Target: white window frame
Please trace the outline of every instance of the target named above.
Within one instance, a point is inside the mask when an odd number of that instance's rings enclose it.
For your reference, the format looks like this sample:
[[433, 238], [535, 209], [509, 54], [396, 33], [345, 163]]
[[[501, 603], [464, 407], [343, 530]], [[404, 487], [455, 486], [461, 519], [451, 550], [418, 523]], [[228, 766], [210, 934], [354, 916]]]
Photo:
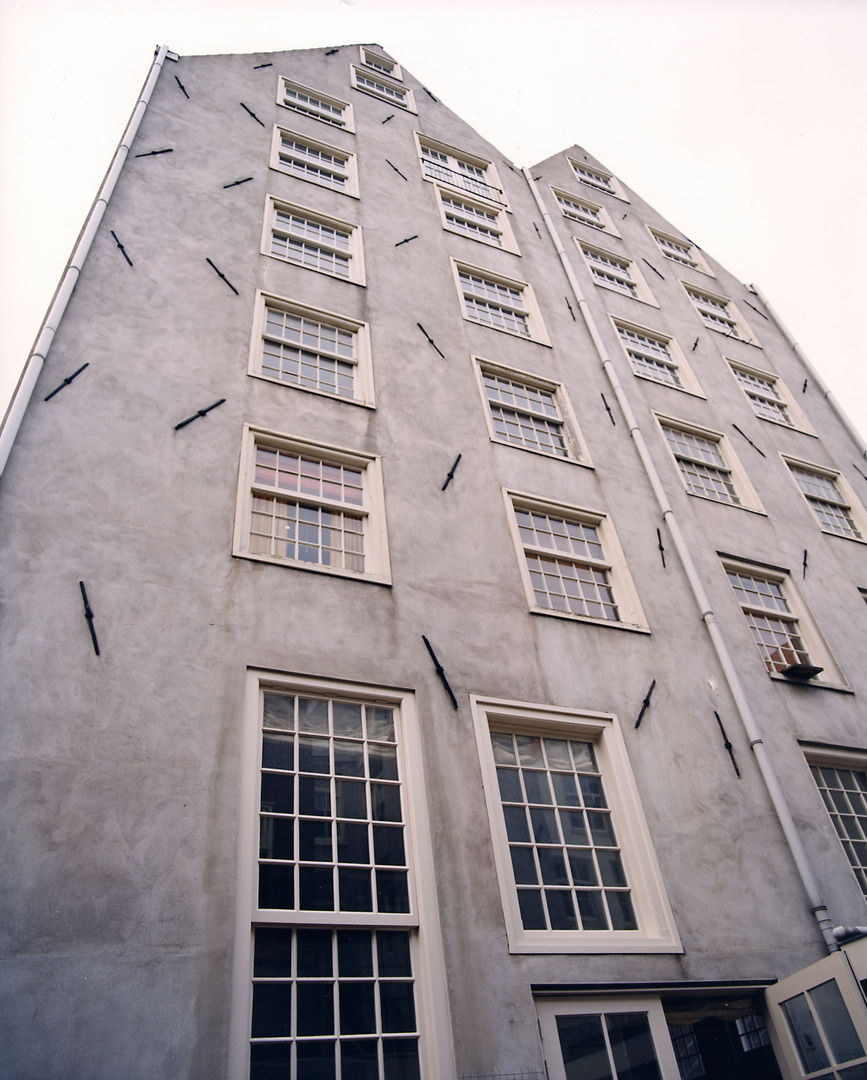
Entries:
[[[790, 476], [806, 502], [816, 523], [824, 533], [859, 543], [867, 543], [867, 513], [846, 478], [837, 470], [781, 454], [781, 458], [789, 470]], [[825, 500], [819, 496], [811, 495], [804, 491], [792, 469], [801, 470], [831, 483], [837, 491], [838, 501]], [[815, 503], [827, 502], [831, 505], [837, 507], [850, 522], [853, 528], [859, 535], [852, 535], [835, 530], [822, 522], [816, 511]]]
[[[653, 382], [671, 389], [704, 398], [705, 396], [688, 360], [675, 339], [669, 335], [629, 321], [609, 315], [620, 345], [635, 376]], [[638, 359], [632, 355], [632, 351], [662, 363], [651, 347], [643, 348], [640, 341], [631, 345], [622, 335], [621, 331], [647, 338], [667, 353], [670, 365], [679, 383], [674, 383], [652, 373], [654, 369], [646, 370], [641, 367]]]
[[362, 68], [350, 65], [351, 86], [357, 91], [363, 93], [410, 113], [416, 114], [416, 107], [412, 90], [401, 82], [383, 74], [378, 70], [368, 66]]
[[[322, 122], [339, 129], [353, 133], [355, 130], [351, 104], [316, 89], [297, 82], [285, 76], [280, 76], [278, 81], [277, 104], [286, 109]], [[287, 92], [289, 88], [310, 99], [308, 104], [287, 100]]]
[[[658, 306], [648, 285], [635, 260], [629, 257], [577, 238], [573, 239], [586, 265], [592, 281], [596, 286], [653, 306]], [[628, 288], [619, 288], [614, 279], [621, 281]], [[600, 265], [599, 260], [605, 260]]]
[[[516, 254], [520, 254], [504, 207], [459, 191], [453, 187], [433, 182], [443, 228], [456, 234], [487, 245]], [[464, 227], [449, 220], [449, 216], [470, 222], [470, 228]], [[474, 220], [478, 223], [480, 217], [487, 219], [482, 225], [482, 229], [474, 231], [472, 227]], [[446, 206], [446, 200], [460, 204], [460, 207]], [[494, 235], [499, 235], [500, 243], [495, 239]], [[492, 235], [485, 236], [486, 228]]]
[[[230, 1075], [247, 1078], [249, 1067], [254, 925], [296, 927], [313, 924], [333, 929], [355, 925], [364, 929], [399, 927], [410, 933], [413, 978], [422, 1077], [448, 1076], [455, 1072], [434, 874], [434, 863], [425, 793], [419, 720], [413, 692], [328, 678], [313, 678], [251, 668], [247, 671], [241, 763], [240, 818], [238, 853], [238, 901], [236, 905], [230, 1034]], [[410, 914], [397, 917], [360, 912], [356, 915], [336, 912], [307, 913], [257, 908], [257, 870], [262, 694], [266, 689], [390, 706], [396, 709], [397, 743], [409, 873]]]
[[[284, 387], [334, 398], [347, 403], [373, 408], [375, 404], [371, 356], [369, 324], [323, 309], [316, 308], [284, 297], [257, 291], [248, 373], [253, 376]], [[353, 396], [305, 385], [299, 381], [270, 375], [263, 372], [263, 343], [266, 335], [268, 307], [353, 335], [354, 359], [339, 358], [340, 362], [353, 364]], [[318, 356], [317, 349], [308, 350]], [[334, 354], [327, 354], [330, 360]]]
[[[270, 166], [274, 170], [304, 182], [311, 183], [351, 197], [358, 198], [357, 162], [354, 154], [341, 148], [328, 144], [276, 124], [273, 133]], [[315, 173], [308, 174], [302, 170], [297, 171], [285, 165], [281, 160], [282, 138], [287, 136], [315, 153], [320, 153], [334, 160], [335, 165], [323, 164], [321, 171], [322, 176], [329, 174], [342, 179], [342, 183], [331, 183], [326, 180], [318, 179]], [[303, 163], [304, 155], [299, 153], [298, 157]], [[313, 160], [313, 168], [318, 168]]]
[[[842, 672], [800, 592], [789, 570], [719, 552], [724, 574], [730, 571], [774, 583], [780, 587], [788, 608], [787, 612], [776, 611], [771, 607], [743, 605], [726, 577], [730, 593], [741, 614], [741, 619], [754, 656], [758, 656], [759, 661], [769, 677], [781, 683], [824, 687], [851, 692]], [[793, 679], [769, 668], [761, 648], [755, 640], [748, 619], [748, 609], [759, 615], [790, 615], [786, 621], [795, 626], [810, 663], [823, 669], [819, 674], [809, 680]]]
[[[466, 321], [528, 341], [551, 346], [532, 287], [528, 283], [510, 278], [496, 272], [452, 258], [451, 262], [455, 286], [457, 290], [463, 316]], [[473, 296], [487, 307], [505, 313], [505, 318], [513, 314], [524, 321], [528, 332], [524, 334], [504, 326], [496, 326], [471, 315], [472, 307], [466, 303], [467, 296]], [[480, 278], [487, 284], [517, 291], [520, 295], [520, 302], [495, 301], [476, 293], [468, 292], [461, 280], [461, 274]]]
[[[764, 515], [765, 511], [745, 470], [726, 436], [719, 432], [660, 413], [654, 413], [661, 437], [669, 456], [675, 467], [687, 494], [719, 505], [733, 507]], [[710, 469], [729, 476], [736, 501], [730, 501], [690, 489], [682, 462], [687, 463], [692, 462], [705, 465]], [[715, 444], [724, 464], [720, 466], [704, 461], [700, 458], [677, 453], [670, 445], [665, 428], [675, 430]]]
[[630, 202], [624, 190], [615, 176], [608, 171], [566, 155], [573, 176], [581, 183], [595, 190], [614, 197], [624, 202]]
[[[747, 399], [753, 412], [758, 419], [810, 435], [814, 434], [806, 418], [786, 384], [779, 376], [731, 358], [726, 358], [733, 376], [739, 388]], [[780, 406], [789, 421], [763, 415], [759, 412], [754, 397], [768, 400]], [[756, 388], [751, 390], [738, 376], [739, 372], [746, 377], [752, 377], [771, 384], [766, 392]]]
[[[603, 512], [553, 501], [543, 497], [503, 488], [503, 493], [509, 527], [530, 611], [535, 614], [581, 622], [614, 629], [650, 633], [649, 627], [622, 549], [610, 517]], [[619, 619], [608, 619], [541, 606], [537, 601], [527, 560], [527, 551], [521, 537], [515, 512], [516, 508], [593, 526], [597, 531], [604, 556], [602, 562], [587, 558], [579, 558], [551, 549], [533, 548], [530, 553], [556, 557], [559, 553], [565, 561], [605, 571], [618, 611]]]
[[[846, 770], [867, 774], [867, 752], [825, 746], [812, 743], [801, 743], [807, 764], [811, 771], [811, 777], [816, 792], [828, 817], [828, 822], [842, 849], [857, 887], [867, 902], [867, 859], [857, 863], [853, 861], [854, 854], [846, 850], [845, 844], [847, 840], [857, 843], [862, 843], [855, 837], [843, 837], [832, 815], [824, 794], [812, 772], [813, 768], [826, 768]], [[867, 839], [867, 816], [855, 814], [866, 841]], [[840, 814], [839, 808], [835, 808], [835, 813]], [[861, 871], [861, 878], [857, 871]]]
[[[387, 539], [381, 459], [377, 456], [313, 441], [244, 424], [243, 432], [233, 550], [236, 557], [309, 572], [387, 585], [391, 584], [390, 566]], [[268, 496], [286, 497], [287, 501], [307, 506], [346, 512], [363, 519], [364, 570], [358, 571], [264, 553], [251, 551], [251, 519], [254, 490]], [[259, 446], [307, 456], [319, 460], [360, 470], [362, 474], [363, 501], [358, 507], [299, 492], [280, 492], [277, 488], [257, 487], [255, 480], [256, 450]]]
[[[560, 383], [520, 370], [512, 368], [474, 356], [474, 365], [488, 430], [491, 441], [531, 453], [592, 467], [588, 451], [564, 387]], [[557, 420], [561, 423], [566, 452], [562, 455], [536, 447], [523, 445], [503, 437], [496, 432], [491, 411], [491, 403], [488, 398], [484, 383], [484, 374], [506, 379], [524, 385], [542, 390], [552, 395], [558, 414]], [[508, 407], [519, 412], [523, 410]]]
[[402, 71], [400, 65], [389, 57], [367, 46], [361, 45], [359, 49], [359, 59], [360, 63], [395, 80], [403, 80]]
[[[417, 130], [414, 134], [422, 179], [427, 182], [434, 183], [491, 204], [508, 209], [508, 202], [495, 166], [493, 162], [421, 134]], [[445, 161], [432, 162], [424, 156], [424, 147]], [[473, 173], [462, 173], [460, 167], [461, 163], [473, 169]], [[483, 177], [475, 174], [482, 173]]]
[[662, 255], [679, 266], [694, 270], [709, 276], [714, 276], [698, 248], [690, 241], [647, 225], [649, 232], [659, 248]]
[[[261, 251], [266, 255], [279, 261], [360, 285], [366, 285], [364, 268], [361, 227], [356, 224], [325, 215], [318, 211], [269, 195], [266, 200]], [[313, 251], [320, 250], [325, 253], [337, 253], [346, 256], [348, 273], [344, 276], [322, 266], [311, 266], [276, 253], [272, 249], [272, 239], [274, 231], [283, 232], [302, 242]], [[319, 226], [347, 234], [347, 243], [345, 247], [339, 246], [325, 238], [315, 239], [306, 237], [303, 233], [281, 228], [276, 221], [278, 212], [295, 215], [314, 226]]]
[[[564, 999], [536, 999], [539, 1027], [548, 1080], [567, 1080], [556, 1022], [557, 1016], [572, 1015], [602, 1015], [608, 1013], [646, 1013], [662, 1080], [677, 1080], [681, 1078], [662, 1003], [658, 996], [649, 994], [584, 996]], [[609, 1061], [610, 1076], [617, 1075], [614, 1061]]]
[[[715, 293], [707, 289], [681, 281], [682, 286], [696, 313], [705, 327], [728, 338], [759, 347], [758, 342], [742, 316], [736, 304], [729, 298]], [[724, 314], [720, 314], [719, 308], [724, 308]], [[702, 302], [707, 310], [702, 310]]]
[[782, 1006], [786, 1002], [803, 994], [808, 999], [810, 992], [831, 981], [836, 982], [840, 997], [864, 1049], [867, 1050], [867, 1009], [859, 982], [867, 977], [867, 950], [862, 939], [854, 942], [768, 987], [765, 992], [768, 1031], [783, 1075], [791, 1080], [810, 1076], [811, 1080], [843, 1080], [849, 1067], [867, 1063], [867, 1053], [835, 1064], [831, 1063], [834, 1054], [828, 1053], [827, 1032], [816, 1013], [814, 1001], [810, 1001], [809, 1010], [816, 1024], [813, 1047], [818, 1046], [827, 1053], [829, 1065], [810, 1071], [804, 1070]]
[[[492, 836], [494, 857], [511, 953], [678, 953], [682, 951], [617, 717], [610, 714], [469, 695], [482, 773], [483, 785]], [[491, 729], [592, 742], [612, 814], [638, 924], [638, 930], [548, 930], [526, 931], [522, 924], [490, 737]]]
[[569, 222], [575, 222], [586, 226], [597, 232], [604, 232], [614, 236], [620, 237], [607, 208], [588, 199], [554, 187], [550, 187], [561, 213]]

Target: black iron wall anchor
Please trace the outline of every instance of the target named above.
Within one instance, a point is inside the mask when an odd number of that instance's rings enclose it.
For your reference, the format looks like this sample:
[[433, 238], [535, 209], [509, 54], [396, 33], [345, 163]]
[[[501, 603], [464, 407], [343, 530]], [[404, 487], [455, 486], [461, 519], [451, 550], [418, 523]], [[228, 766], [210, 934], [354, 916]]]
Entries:
[[733, 746], [728, 737], [725, 729], [717, 711], [714, 709], [714, 714], [721, 733], [723, 737], [723, 744], [729, 756], [736, 775], [740, 780], [741, 776], [733, 750]]
[[253, 180], [252, 176], [241, 179], [239, 179], [224, 185], [222, 185], [223, 189], [227, 189], [236, 186], [240, 185]]
[[152, 156], [157, 156], [159, 155], [173, 152], [173, 148], [166, 148], [164, 149], [156, 150], [140, 153], [133, 155], [137, 158], [142, 158]]
[[225, 402], [225, 398], [220, 399], [204, 409], [199, 410], [189, 417], [174, 426], [175, 431], [179, 430], [191, 423], [198, 418], [202, 417]]
[[407, 177], [403, 174], [399, 168], [392, 163], [389, 159], [385, 159], [392, 169], [408, 183]]
[[616, 426], [616, 420], [604, 394], [605, 393], [600, 393], [604, 406], [608, 414], [611, 421], [612, 425]]
[[214, 264], [210, 258], [205, 257], [205, 261], [209, 264], [216, 273], [227, 285], [233, 292], [237, 296], [239, 292], [218, 267]]
[[660, 553], [663, 568], [666, 568], [665, 552], [665, 548], [663, 544], [660, 530], [657, 526], [656, 530], [658, 543], [657, 546]]
[[755, 443], [737, 424], [733, 423], [732, 426], [761, 456], [766, 457], [765, 453]]
[[133, 263], [126, 251], [124, 246], [117, 236], [113, 229], [110, 232], [122, 254], [129, 266], [132, 267]]
[[650, 262], [646, 258], [642, 257], [642, 261], [646, 263], [646, 264], [660, 279], [665, 280], [664, 275]]
[[437, 657], [429, 641], [425, 635], [422, 635], [422, 639], [434, 664], [436, 672], [448, 694], [455, 711], [459, 708], [458, 703], [446, 676], [444, 670]]
[[87, 594], [83, 581], [79, 581], [79, 585], [84, 607], [84, 616], [87, 622], [95, 654], [99, 657], [100, 651], [93, 623], [93, 613], [89, 605]]
[[802, 575], [805, 580], [806, 577], [808, 562], [808, 550], [804, 549], [803, 553], [802, 568]]
[[243, 102], [239, 102], [242, 108], [259, 124], [264, 127], [266, 126], [262, 120]]
[[394, 244], [395, 247], [400, 246], [418, 238], [418, 233], [408, 237]]
[[638, 729], [642, 721], [644, 715], [650, 705], [651, 699], [656, 683], [656, 679], [654, 678], [651, 683], [642, 703], [641, 709], [634, 725], [635, 729]]
[[176, 74], [175, 76], [175, 80], [187, 99], [189, 100], [190, 96], [187, 91], [185, 87]]
[[455, 471], [462, 457], [462, 453], [459, 453], [457, 456], [448, 473], [446, 479], [441, 488], [441, 491], [445, 491], [449, 485], [454, 476]]
[[89, 366], [89, 362], [86, 362], [70, 375], [66, 377], [59, 385], [44, 398], [44, 401], [48, 401], [73, 381], [85, 368]]
[[428, 333], [421, 323], [417, 321], [417, 325], [429, 343], [443, 359], [446, 359], [444, 355], [437, 345], [432, 337]]

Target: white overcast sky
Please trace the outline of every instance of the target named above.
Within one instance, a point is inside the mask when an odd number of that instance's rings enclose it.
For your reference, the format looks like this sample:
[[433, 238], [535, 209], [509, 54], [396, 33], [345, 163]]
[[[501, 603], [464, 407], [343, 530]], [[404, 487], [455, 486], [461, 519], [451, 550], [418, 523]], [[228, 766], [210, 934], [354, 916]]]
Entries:
[[0, 413], [26, 359], [72, 246], [135, 102], [157, 43], [185, 55], [309, 48], [377, 41], [447, 104], [519, 165], [531, 165], [574, 143], [581, 144], [738, 277], [761, 288], [862, 433], [867, 434], [867, 368], [863, 321], [867, 294], [867, 144], [864, 136], [867, 81], [867, 3], [863, 0], [337, 0], [154, 0], [128, 5], [118, 0], [2, 0], [0, 18]]

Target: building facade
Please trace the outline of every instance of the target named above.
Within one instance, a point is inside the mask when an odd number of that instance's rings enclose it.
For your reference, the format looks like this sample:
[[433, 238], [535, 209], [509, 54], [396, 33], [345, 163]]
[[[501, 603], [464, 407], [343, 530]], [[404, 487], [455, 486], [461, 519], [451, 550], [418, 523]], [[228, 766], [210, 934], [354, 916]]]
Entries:
[[554, 1078], [867, 1077], [866, 951], [857, 929], [867, 895], [867, 576], [864, 448], [761, 294], [738, 281], [578, 145], [525, 170], [506, 159], [376, 44], [297, 52], [181, 58], [161, 48], [3, 424], [2, 587], [4, 837], [3, 1022], [8, 1074], [17, 1078]]

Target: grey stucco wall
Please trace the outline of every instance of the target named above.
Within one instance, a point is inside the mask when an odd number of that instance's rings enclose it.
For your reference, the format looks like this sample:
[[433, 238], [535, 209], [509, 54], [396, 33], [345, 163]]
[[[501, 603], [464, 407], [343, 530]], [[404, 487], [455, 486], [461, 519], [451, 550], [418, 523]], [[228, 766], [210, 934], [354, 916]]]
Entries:
[[[416, 117], [349, 88], [353, 48], [326, 57], [323, 51], [183, 59], [165, 66], [132, 152], [172, 147], [172, 154], [129, 159], [66, 313], [0, 487], [3, 682], [3, 1021], [12, 1077], [225, 1077], [238, 832], [251, 819], [238, 794], [244, 674], [248, 666], [414, 689], [418, 700], [457, 1075], [542, 1069], [530, 984], [776, 979], [821, 956], [821, 943], [680, 566], [669, 546], [664, 570], [657, 549], [658, 510], [620, 414], [613, 425], [600, 396], [612, 397], [588, 335], [566, 305], [567, 283], [523, 176], [407, 74], [419, 111]], [[764, 348], [713, 341], [675, 280], [648, 278], [661, 307], [647, 321], [634, 301], [595, 289], [576, 251], [575, 264], [703, 575], [838, 923], [863, 921], [863, 902], [806, 770], [797, 739], [863, 746], [864, 546], [821, 534], [773, 450], [847, 468], [853, 450], [826, 403], [814, 393], [802, 400], [817, 439], [757, 421], [723, 361], [724, 354], [778, 372], [793, 389], [804, 381], [799, 363], [774, 327], [741, 307]], [[509, 955], [467, 695], [471, 693], [618, 714], [683, 949], [683, 955]], [[243, 423], [382, 456], [392, 583], [388, 587], [232, 557], [232, 539]], [[608, 512], [615, 525], [651, 629], [648, 634], [529, 614], [500, 488], [506, 487]], [[248, 358], [256, 288], [370, 323], [376, 396], [375, 411], [248, 376]], [[855, 694], [778, 684], [768, 679], [720, 568], [717, 550], [797, 569], [806, 546], [811, 570], [799, 585]], [[471, 355], [555, 379], [567, 389], [594, 468], [527, 453], [489, 440]], [[413, 130], [495, 161], [509, 200], [520, 256], [442, 230], [432, 187], [420, 177]], [[687, 497], [649, 420], [651, 408], [730, 433], [734, 421], [769, 453], [760, 460], [747, 443], [733, 443], [768, 513], [764, 516]], [[263, 210], [268, 193], [362, 225], [367, 281], [364, 288], [260, 255]], [[448, 261], [452, 256], [532, 284], [552, 346], [530, 342], [463, 320]], [[609, 311], [674, 334], [689, 354], [707, 397], [672, 404], [672, 391], [632, 376], [606, 318]], [[357, 153], [361, 199], [354, 199], [268, 169], [273, 122]], [[274, 104], [280, 73], [353, 102], [357, 133], [338, 132]], [[644, 224], [672, 229], [632, 192], [619, 247], [668, 271]], [[432, 640], [461, 705], [453, 711], [420, 640]], [[576, 191], [562, 154], [533, 169], [548, 182]], [[77, 588], [85, 580], [102, 654], [93, 655]], [[712, 712], [724, 717], [743, 776], [735, 778]], [[744, 305], [744, 288], [711, 261], [721, 292]], [[41, 398], [85, 360], [89, 369], [49, 403]], [[176, 433], [173, 424], [223, 396], [222, 407]], [[639, 731], [632, 724], [652, 678], [656, 695]], [[236, 297], [205, 263], [209, 256], [239, 290]], [[458, 451], [462, 461], [446, 493], [439, 489]], [[109, 233], [114, 228], [135, 263], [128, 268]], [[441, 358], [417, 330], [420, 321], [436, 340]]]

